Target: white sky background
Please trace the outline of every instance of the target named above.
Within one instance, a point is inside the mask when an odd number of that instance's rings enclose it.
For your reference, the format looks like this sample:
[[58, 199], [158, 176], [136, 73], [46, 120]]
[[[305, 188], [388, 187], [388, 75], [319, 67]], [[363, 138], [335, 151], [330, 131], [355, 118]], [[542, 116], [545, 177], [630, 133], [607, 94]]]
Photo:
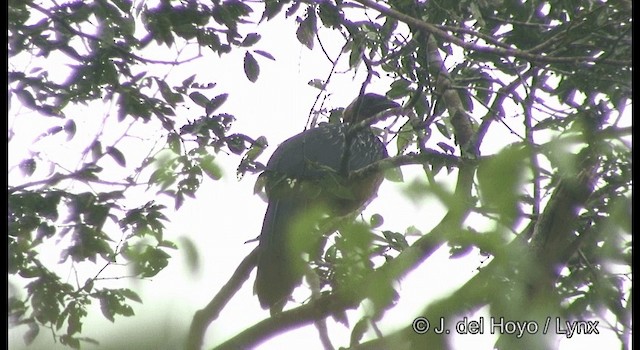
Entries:
[[[194, 273], [186, 266], [185, 250], [174, 251], [168, 267], [151, 280], [109, 281], [109, 286], [123, 285], [132, 288], [140, 294], [145, 304], [133, 304], [136, 315], [129, 318], [117, 316], [114, 325], [104, 318], [96, 304], [86, 321], [81, 336], [95, 338], [105, 346], [125, 339], [129, 345], [142, 335], [154, 338], [157, 350], [180, 348], [194, 312], [204, 307], [227, 281], [237, 266], [257, 243], [243, 244], [260, 233], [266, 203], [252, 193], [256, 176], [247, 176], [238, 182], [234, 173], [241, 157], [220, 153], [216, 159], [225, 172], [223, 179], [215, 182], [206, 178], [195, 199], [187, 199], [182, 208], [170, 216], [165, 238], [180, 244], [179, 237], [186, 236], [196, 243], [200, 259], [199, 271]], [[229, 100], [216, 112], [227, 112], [237, 117], [232, 130], [254, 137], [267, 136], [270, 145], [261, 158], [264, 164], [279, 143], [303, 130], [311, 107], [319, 91], [307, 84], [309, 80], [327, 77], [330, 66], [317, 44], [312, 52], [296, 41], [294, 20], [279, 18], [259, 25], [254, 30], [262, 35], [261, 41], [252, 48], [268, 51], [276, 58], [274, 62], [255, 54], [261, 69], [257, 83], [250, 83], [244, 75], [242, 61], [244, 50], [238, 49], [220, 59], [213, 55], [173, 69], [169, 76], [169, 85], [175, 85], [196, 72], [196, 83], [217, 83], [217, 88], [202, 93], [210, 97], [229, 91]], [[400, 283], [401, 300], [378, 325], [384, 332], [409, 325], [418, 313], [429, 302], [445, 296], [471, 278], [485, 259], [476, 254], [453, 260], [448, 260], [448, 248], [444, 247]], [[77, 167], [77, 153], [88, 146], [94, 134], [86, 131], [108, 112], [108, 107], [81, 107], [68, 113], [78, 124], [78, 135], [67, 143], [63, 134], [33, 144], [34, 139], [45, 128], [31, 128], [34, 122], [60, 122], [36, 117], [19, 107], [14, 99], [9, 115], [9, 126], [16, 134], [9, 151], [9, 169], [26, 157], [26, 150], [48, 152], [71, 168]], [[423, 197], [420, 202], [411, 202], [402, 192], [414, 176], [421, 176], [421, 167], [403, 167], [405, 184], [396, 184], [385, 180], [376, 198], [363, 214], [366, 219], [376, 212], [384, 215], [385, 223], [382, 228], [400, 232], [412, 225], [427, 233], [442, 217], [445, 208], [433, 197]], [[254, 273], [208, 329], [204, 348], [208, 348], [269, 316], [252, 293]], [[363, 70], [354, 78], [352, 73], [333, 75], [329, 89], [332, 93], [325, 106], [329, 108], [344, 107], [356, 96], [364, 77]], [[275, 338], [263, 344], [259, 349], [321, 349], [316, 328], [306, 327]], [[581, 335], [561, 341], [563, 350], [593, 348], [620, 347], [617, 338], [600, 323], [600, 335]], [[142, 147], [159, 134], [150, 125], [134, 128], [131, 133], [143, 139], [125, 139], [121, 148], [130, 165], [138, 166], [133, 160], [147, 155]], [[454, 342], [454, 348], [490, 349], [497, 338], [485, 331], [485, 335], [458, 336]], [[502, 132], [486, 137], [501, 142], [484, 146], [483, 154], [492, 153], [504, 144], [518, 141], [506, 128], [494, 125], [490, 132]], [[335, 347], [348, 345], [350, 330], [330, 320], [329, 330]], [[42, 329], [32, 348], [66, 349], [58, 344], [53, 346], [46, 329]], [[22, 348], [22, 334], [27, 328], [21, 327], [9, 331], [10, 349]], [[375, 78], [367, 91], [383, 93], [388, 89], [389, 83]], [[322, 41], [331, 57], [335, 58], [343, 41]], [[22, 178], [16, 167], [9, 174], [9, 183], [13, 185], [33, 180]], [[179, 109], [179, 118], [194, 120], [202, 111]], [[443, 170], [436, 178], [440, 183], [451, 183], [455, 178], [456, 172], [449, 175]], [[105, 172], [122, 171], [112, 160], [100, 162]], [[170, 67], [154, 68], [151, 75], [163, 76]], [[61, 276], [70, 275], [69, 265], [60, 266]], [[166, 196], [156, 198], [172, 207], [172, 200]], [[489, 316], [486, 308], [469, 317]], [[352, 326], [359, 319], [360, 309], [350, 318]], [[140, 205], [147, 201], [128, 197], [132, 204]], [[72, 155], [67, 160], [59, 158], [60, 153]], [[170, 59], [162, 56], [155, 57], [145, 54], [150, 59]], [[437, 148], [433, 138], [427, 147]], [[115, 139], [120, 134], [114, 133], [106, 138]], [[96, 348], [88, 344], [87, 349]]]

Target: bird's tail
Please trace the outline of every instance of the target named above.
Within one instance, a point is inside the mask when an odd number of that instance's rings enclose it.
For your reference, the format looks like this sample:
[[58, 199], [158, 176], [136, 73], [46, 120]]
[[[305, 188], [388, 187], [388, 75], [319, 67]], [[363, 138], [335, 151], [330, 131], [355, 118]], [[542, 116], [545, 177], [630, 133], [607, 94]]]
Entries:
[[296, 286], [300, 284], [307, 266], [302, 258], [303, 253], [313, 254], [317, 250], [320, 239], [317, 234], [313, 234], [316, 218], [308, 206], [306, 201], [293, 199], [272, 199], [268, 204], [259, 241], [259, 251], [257, 266], [257, 272], [254, 290], [263, 308], [281, 310]]

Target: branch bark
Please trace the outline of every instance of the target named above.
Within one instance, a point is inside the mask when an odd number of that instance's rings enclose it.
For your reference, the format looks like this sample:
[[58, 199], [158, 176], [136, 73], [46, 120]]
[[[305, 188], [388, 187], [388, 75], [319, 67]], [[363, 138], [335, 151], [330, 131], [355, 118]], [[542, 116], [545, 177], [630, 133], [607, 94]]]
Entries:
[[[411, 26], [418, 28], [465, 49], [485, 53], [491, 53], [499, 56], [520, 58], [531, 62], [548, 63], [559, 63], [578, 64], [582, 63], [595, 62], [620, 66], [629, 66], [631, 61], [603, 59], [595, 56], [580, 56], [558, 57], [548, 56], [535, 54], [528, 51], [512, 48], [483, 46], [463, 41], [463, 40], [440, 29], [434, 25], [420, 20], [371, 0], [354, 0], [368, 7], [372, 8], [389, 17], [394, 18]], [[477, 37], [481, 37], [481, 35], [473, 34]]]
[[242, 286], [249, 277], [250, 273], [256, 265], [257, 259], [258, 250], [257, 246], [249, 255], [247, 255], [237, 268], [228, 282], [221, 289], [205, 308], [195, 312], [187, 339], [186, 350], [199, 350], [202, 346], [205, 333], [207, 328], [219, 315], [221, 311], [228, 302]]

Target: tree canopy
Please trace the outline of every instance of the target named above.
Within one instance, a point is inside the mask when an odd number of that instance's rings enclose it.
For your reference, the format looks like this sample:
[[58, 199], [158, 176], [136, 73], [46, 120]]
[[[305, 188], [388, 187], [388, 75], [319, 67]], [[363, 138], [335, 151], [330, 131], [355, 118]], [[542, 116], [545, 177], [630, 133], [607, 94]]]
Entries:
[[[263, 170], [270, 134], [252, 135], [234, 126], [246, 116], [222, 110], [230, 95], [244, 93], [198, 77], [197, 64], [215, 65], [230, 56], [251, 83], [263, 79], [263, 72], [284, 53], [257, 47], [267, 22], [295, 23], [295, 32], [281, 34], [330, 64], [307, 84], [319, 96], [308, 115], [296, 120], [301, 125], [336, 121], [341, 113], [330, 97], [338, 90], [337, 77], [349, 77], [357, 87], [350, 99], [374, 86], [384, 86], [386, 96], [402, 103], [402, 112], [379, 117], [376, 126], [392, 157], [361, 170], [385, 169], [388, 180], [403, 183], [401, 168], [421, 169], [417, 180], [405, 185], [405, 194], [418, 201], [433, 195], [445, 205], [447, 211], [429, 231], [413, 226], [385, 227], [383, 214], [341, 223], [321, 259], [310, 266], [321, 278], [309, 299], [255, 325], [217, 345], [221, 348], [251, 348], [289, 329], [314, 324], [325, 349], [338, 345], [352, 349], [389, 348], [451, 348], [450, 337], [416, 330], [416, 324], [382, 332], [375, 325], [398, 300], [397, 281], [429, 260], [435, 251], [447, 246], [452, 258], [479, 252], [488, 258], [475, 276], [445, 299], [424, 301], [423, 316], [453, 318], [488, 306], [492, 317], [528, 321], [542, 327], [551, 317], [569, 321], [598, 319], [618, 336], [622, 348], [630, 348], [631, 312], [631, 1], [395, 0], [311, 1], [282, 0], [36, 1], [8, 1], [9, 156], [8, 225], [9, 323], [25, 328], [24, 339], [28, 345], [46, 327], [58, 342], [73, 348], [95, 341], [81, 332], [93, 302], [108, 320], [134, 315], [135, 303], [143, 301], [133, 288], [114, 283], [122, 278], [147, 279], [162, 273], [176, 248], [196, 251], [197, 241], [171, 236], [164, 228], [186, 201], [197, 201], [201, 185], [228, 175], [216, 158], [225, 153], [237, 158], [237, 179], [248, 182]], [[252, 288], [247, 281], [255, 265], [255, 252], [248, 255], [210, 303], [194, 315], [185, 348], [200, 349], [208, 327], [240, 288]], [[520, 337], [503, 333], [496, 342], [498, 348], [554, 348], [558, 334], [539, 331]], [[351, 332], [349, 344], [334, 344], [324, 322], [328, 317], [344, 324]], [[366, 302], [373, 306], [353, 324], [347, 312]], [[80, 150], [70, 159], [60, 144]], [[454, 191], [443, 185], [444, 178], [455, 179]], [[94, 112], [79, 118], [78, 108]], [[31, 146], [19, 142], [26, 137], [34, 142]], [[171, 207], [156, 196], [171, 198]]]

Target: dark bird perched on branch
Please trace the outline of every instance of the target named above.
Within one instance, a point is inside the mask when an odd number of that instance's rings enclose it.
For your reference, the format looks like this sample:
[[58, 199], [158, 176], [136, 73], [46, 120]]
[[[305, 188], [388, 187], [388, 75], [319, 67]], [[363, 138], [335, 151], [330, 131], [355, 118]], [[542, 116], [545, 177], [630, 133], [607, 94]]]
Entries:
[[321, 220], [328, 216], [343, 216], [362, 208], [374, 197], [383, 179], [382, 172], [370, 174], [363, 177], [349, 179], [349, 173], [388, 157], [385, 146], [372, 132], [371, 128], [350, 129], [350, 125], [372, 117], [382, 111], [399, 106], [399, 104], [377, 94], [368, 93], [356, 99], [343, 111], [343, 123], [326, 124], [305, 131], [286, 140], [277, 148], [268, 162], [264, 171], [265, 189], [269, 200], [259, 240], [259, 250], [256, 279], [254, 289], [263, 308], [269, 308], [272, 313], [281, 311], [296, 286], [300, 284], [308, 266], [305, 256], [310, 260], [317, 258], [321, 253], [325, 240], [318, 228]]

